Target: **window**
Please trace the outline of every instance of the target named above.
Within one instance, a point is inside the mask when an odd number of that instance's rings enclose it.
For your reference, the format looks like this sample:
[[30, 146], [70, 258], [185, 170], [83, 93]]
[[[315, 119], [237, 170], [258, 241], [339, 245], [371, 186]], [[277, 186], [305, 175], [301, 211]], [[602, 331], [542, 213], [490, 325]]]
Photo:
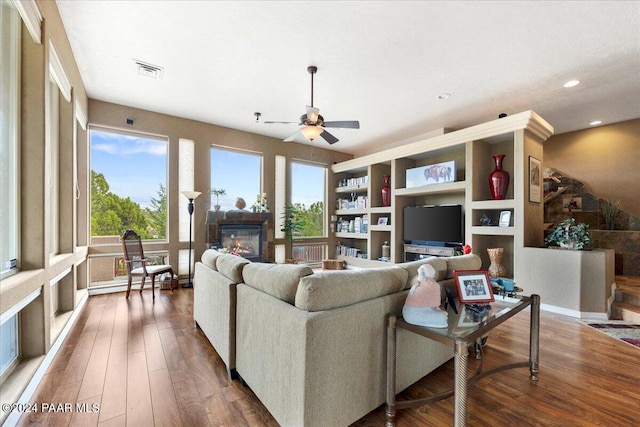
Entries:
[[5, 372], [9, 371], [16, 363], [18, 359], [18, 314], [14, 314], [0, 325], [0, 377], [6, 377]]
[[2, 198], [0, 202], [0, 278], [6, 277], [17, 272], [19, 247], [19, 181], [18, 156], [20, 96], [19, 90], [20, 86], [20, 19], [17, 12], [10, 3], [3, 1], [0, 4], [0, 43], [2, 55], [0, 62], [0, 125], [0, 187], [2, 191]]
[[252, 206], [258, 203], [258, 198], [261, 193], [261, 181], [262, 157], [257, 154], [221, 149], [213, 147], [211, 151], [211, 189], [225, 190], [225, 194], [217, 196], [211, 193], [211, 206], [219, 206], [219, 210], [224, 211], [236, 209], [236, 201], [239, 197], [245, 200], [247, 210], [251, 210]]
[[136, 230], [143, 239], [167, 239], [167, 196], [166, 192], [167, 170], [167, 140], [158, 137], [92, 127], [90, 131], [91, 233], [91, 244], [110, 243], [118, 243], [120, 236], [129, 228]]
[[299, 237], [322, 237], [326, 236], [325, 227], [325, 194], [327, 171], [327, 167], [292, 162], [291, 167], [291, 203], [296, 206], [305, 224], [300, 231]]

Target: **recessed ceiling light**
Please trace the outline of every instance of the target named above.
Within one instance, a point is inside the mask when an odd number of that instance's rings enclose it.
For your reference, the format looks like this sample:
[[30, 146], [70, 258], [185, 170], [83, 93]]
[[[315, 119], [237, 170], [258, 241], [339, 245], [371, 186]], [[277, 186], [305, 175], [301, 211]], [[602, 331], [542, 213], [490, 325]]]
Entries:
[[438, 96], [438, 99], [443, 100], [450, 98], [451, 94], [447, 93], [443, 93]]
[[565, 88], [569, 88], [577, 86], [579, 83], [580, 85], [580, 80], [571, 80], [567, 82], [564, 85]]
[[599, 125], [603, 123], [602, 120], [596, 120], [589, 123], [591, 124], [589, 125], [594, 126]]

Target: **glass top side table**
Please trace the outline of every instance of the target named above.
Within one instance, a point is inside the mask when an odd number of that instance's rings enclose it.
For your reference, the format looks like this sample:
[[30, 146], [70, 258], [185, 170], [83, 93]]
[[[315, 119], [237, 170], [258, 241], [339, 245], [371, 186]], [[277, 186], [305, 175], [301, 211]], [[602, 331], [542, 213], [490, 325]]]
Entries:
[[[387, 323], [386, 427], [394, 427], [396, 410], [420, 406], [454, 395], [454, 426], [465, 426], [467, 415], [466, 407], [468, 386], [484, 377], [503, 370], [524, 367], [529, 367], [531, 380], [537, 380], [539, 367], [539, 318], [540, 298], [537, 294], [530, 297], [520, 296], [513, 298], [496, 296], [496, 301], [491, 304], [491, 312], [477, 321], [465, 309], [464, 305], [457, 305], [457, 315], [450, 306], [448, 313], [448, 328], [426, 327], [410, 324], [392, 314], [388, 316]], [[416, 400], [396, 402], [395, 378], [396, 370], [396, 333], [398, 328], [407, 330], [422, 336], [454, 347], [454, 389], [439, 394]], [[499, 366], [487, 371], [482, 372], [482, 362], [471, 378], [467, 378], [468, 346], [474, 345], [481, 350], [480, 340], [496, 327], [526, 308], [531, 306], [529, 361]]]

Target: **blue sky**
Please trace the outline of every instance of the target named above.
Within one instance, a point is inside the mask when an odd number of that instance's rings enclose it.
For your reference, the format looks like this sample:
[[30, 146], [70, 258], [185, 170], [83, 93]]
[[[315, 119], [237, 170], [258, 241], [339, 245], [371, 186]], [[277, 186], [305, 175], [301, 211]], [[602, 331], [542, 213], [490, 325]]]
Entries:
[[[151, 197], [156, 197], [160, 184], [167, 186], [167, 143], [163, 140], [100, 131], [93, 129], [91, 133], [91, 169], [104, 175], [110, 187], [110, 191], [121, 197], [129, 197], [143, 208], [149, 206]], [[253, 205], [260, 190], [261, 156], [226, 150], [214, 149], [211, 153], [211, 187], [224, 188], [227, 194], [220, 197], [221, 210], [234, 209], [236, 198], [241, 197], [245, 199], [248, 209]], [[308, 207], [314, 202], [323, 200], [322, 185], [324, 178], [324, 168], [314, 167], [305, 164], [293, 163], [292, 168], [293, 185], [292, 190], [292, 201], [303, 203]], [[203, 196], [209, 196], [208, 189], [195, 189], [203, 192]], [[212, 207], [216, 199], [212, 198]]]
[[148, 207], [152, 197], [156, 198], [161, 184], [166, 187], [167, 165], [167, 141], [93, 130], [91, 130], [91, 169], [104, 175], [110, 187], [111, 192], [123, 198], [129, 197], [143, 208]]

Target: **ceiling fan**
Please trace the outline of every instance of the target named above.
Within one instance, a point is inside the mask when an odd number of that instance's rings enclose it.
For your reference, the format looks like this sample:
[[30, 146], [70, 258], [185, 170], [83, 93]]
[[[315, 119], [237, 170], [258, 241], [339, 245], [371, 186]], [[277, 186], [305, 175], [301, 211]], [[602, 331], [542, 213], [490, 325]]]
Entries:
[[318, 69], [316, 66], [309, 66], [307, 70], [311, 76], [311, 105], [306, 107], [306, 114], [301, 115], [299, 122], [265, 121], [265, 123], [274, 124], [297, 124], [301, 126], [298, 131], [285, 139], [284, 142], [289, 142], [294, 140], [301, 135], [312, 141], [319, 136], [332, 145], [340, 140], [324, 129], [327, 128], [344, 128], [359, 129], [359, 121], [324, 121], [324, 117], [319, 114], [319, 109], [314, 107], [313, 102], [313, 77]]

